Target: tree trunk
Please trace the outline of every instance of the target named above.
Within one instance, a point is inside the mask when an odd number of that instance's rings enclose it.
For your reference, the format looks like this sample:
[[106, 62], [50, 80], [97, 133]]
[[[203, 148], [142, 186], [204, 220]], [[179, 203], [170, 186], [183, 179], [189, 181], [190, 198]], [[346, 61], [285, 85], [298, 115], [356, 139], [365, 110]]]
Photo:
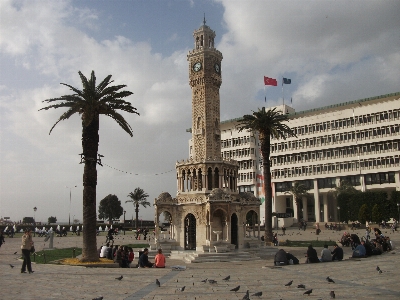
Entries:
[[136, 225], [136, 229], [138, 229], [138, 217], [139, 207], [139, 203], [136, 203], [135, 214], [136, 212], [136, 222], [135, 220]]
[[99, 116], [97, 115], [89, 125], [90, 126], [85, 127], [82, 121], [83, 130], [82, 128], [82, 144], [84, 159], [83, 189], [83, 240], [82, 255], [81, 262], [94, 262], [99, 261], [97, 250], [96, 231], [96, 197], [97, 175], [97, 159], [99, 139], [98, 130], [99, 132]]
[[297, 219], [297, 222], [300, 222], [300, 199], [295, 198], [295, 203], [297, 207], [297, 217], [296, 215]]
[[263, 168], [264, 184], [265, 206], [265, 244], [270, 245], [273, 237], [272, 232], [272, 189], [271, 184], [270, 161], [270, 134], [266, 133], [263, 139], [260, 134], [261, 150], [263, 157]]

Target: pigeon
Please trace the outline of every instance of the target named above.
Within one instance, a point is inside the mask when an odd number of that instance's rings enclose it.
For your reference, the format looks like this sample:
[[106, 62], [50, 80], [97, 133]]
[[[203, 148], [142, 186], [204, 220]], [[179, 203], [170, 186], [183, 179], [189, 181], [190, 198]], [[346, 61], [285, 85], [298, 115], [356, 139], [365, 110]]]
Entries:
[[96, 298], [91, 299], [94, 300], [102, 300], [103, 298], [103, 296], [100, 296]]
[[242, 300], [250, 300], [249, 295], [249, 291], [248, 289], [246, 293], [243, 297]]
[[382, 274], [382, 270], [379, 270], [379, 274]]
[[308, 296], [312, 293], [312, 289], [308, 290], [302, 294], [305, 294], [303, 295], [307, 294]]
[[379, 271], [381, 270], [379, 266], [377, 266], [376, 269], [376, 271], [380, 272]]
[[285, 283], [285, 286], [291, 286], [293, 282], [293, 280], [289, 281], [286, 285]]
[[230, 277], [230, 275], [224, 278], [222, 279], [225, 281], [229, 281]]
[[230, 290], [231, 291], [237, 292], [240, 288], [240, 285]]
[[335, 299], [335, 295], [334, 291], [331, 291], [330, 294], [331, 299]]
[[185, 286], [182, 287], [178, 289], [178, 290], [182, 292], [185, 290]]
[[206, 279], [201, 281], [201, 282], [206, 283], [208, 279], [207, 277]]
[[114, 278], [120, 281], [123, 279], [123, 275], [119, 276], [121, 277]]
[[218, 282], [216, 281], [211, 279], [207, 281], [212, 284], [216, 284]]
[[156, 280], [156, 284], [159, 288], [160, 286], [161, 285], [159, 280], [157, 278]]
[[14, 265], [10, 264], [9, 263], [10, 268], [14, 268]]
[[257, 292], [252, 295], [253, 296], [261, 297], [262, 296], [262, 292]]
[[18, 253], [16, 252], [18, 251], [14, 252], [14, 255]]
[[335, 281], [328, 276], [326, 279], [329, 283], [335, 283]]
[[299, 288], [304, 288], [305, 290], [305, 285], [304, 284], [300, 284], [296, 287]]

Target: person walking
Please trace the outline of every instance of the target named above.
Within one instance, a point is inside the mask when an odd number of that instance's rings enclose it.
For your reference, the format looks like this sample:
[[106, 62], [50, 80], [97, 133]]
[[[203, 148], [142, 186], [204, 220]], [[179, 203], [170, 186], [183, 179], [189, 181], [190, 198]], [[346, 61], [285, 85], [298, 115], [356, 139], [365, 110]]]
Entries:
[[31, 230], [30, 228], [26, 228], [23, 236], [22, 237], [22, 243], [21, 247], [23, 258], [23, 262], [21, 270], [21, 273], [26, 273], [26, 269], [27, 267], [29, 273], [33, 273], [34, 271], [32, 270], [31, 263], [30, 255], [32, 247], [33, 247], [34, 243], [32, 239]]

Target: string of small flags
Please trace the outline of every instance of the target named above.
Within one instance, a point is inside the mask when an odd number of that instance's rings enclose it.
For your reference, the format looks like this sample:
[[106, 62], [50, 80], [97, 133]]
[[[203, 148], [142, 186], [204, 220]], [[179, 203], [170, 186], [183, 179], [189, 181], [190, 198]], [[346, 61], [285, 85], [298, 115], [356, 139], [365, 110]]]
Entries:
[[141, 176], [156, 176], [165, 174], [176, 171], [175, 170], [175, 169], [170, 170], [165, 172], [150, 174], [139, 174], [126, 171], [122, 170], [116, 168], [111, 166], [104, 163], [103, 162], [103, 166], [106, 166], [119, 172], [128, 174], [132, 175]]

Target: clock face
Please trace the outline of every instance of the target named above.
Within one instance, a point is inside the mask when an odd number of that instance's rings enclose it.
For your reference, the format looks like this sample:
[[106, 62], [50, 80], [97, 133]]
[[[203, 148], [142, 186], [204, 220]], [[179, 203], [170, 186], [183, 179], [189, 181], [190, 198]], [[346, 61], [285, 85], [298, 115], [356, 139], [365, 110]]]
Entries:
[[219, 64], [216, 63], [214, 66], [216, 72], [219, 73], [220, 73], [220, 68]]
[[200, 71], [202, 66], [201, 62], [196, 62], [193, 66], [193, 70], [196, 72]]

